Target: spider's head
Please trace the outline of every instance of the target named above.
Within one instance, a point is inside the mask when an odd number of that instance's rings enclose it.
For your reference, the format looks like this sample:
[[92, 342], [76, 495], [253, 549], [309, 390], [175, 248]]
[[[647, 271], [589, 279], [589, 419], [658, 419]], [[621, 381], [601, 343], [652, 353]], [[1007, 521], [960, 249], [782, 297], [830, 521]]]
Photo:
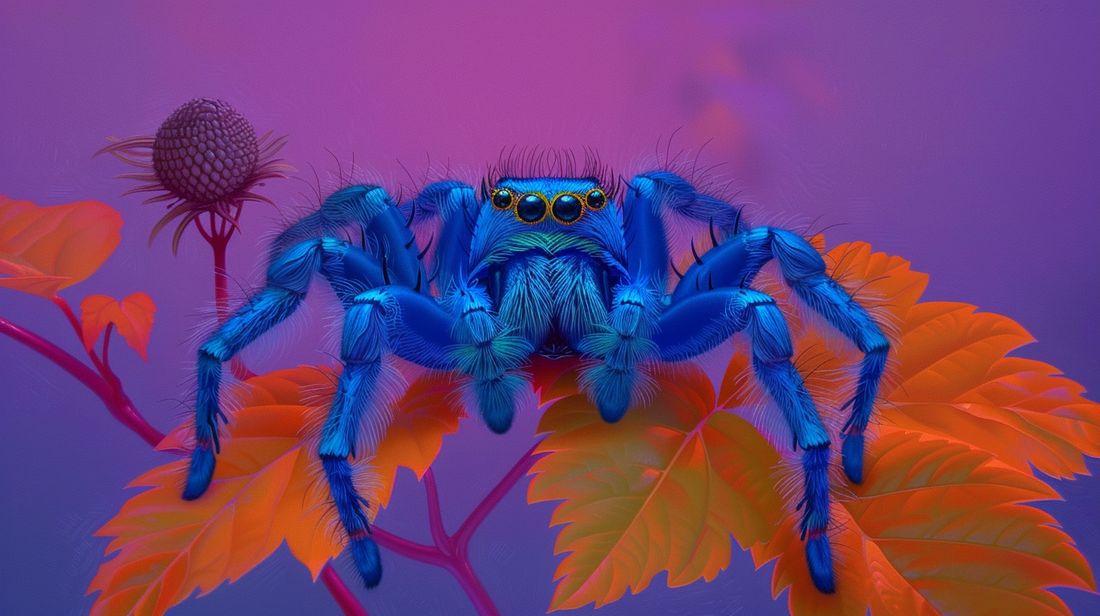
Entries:
[[498, 212], [510, 212], [519, 221], [525, 224], [534, 225], [550, 221], [564, 225], [571, 225], [582, 219], [587, 213], [602, 210], [610, 200], [607, 188], [600, 186], [600, 180], [594, 177], [578, 178], [556, 178], [552, 177], [530, 178], [519, 178], [505, 177], [497, 180], [486, 196]]

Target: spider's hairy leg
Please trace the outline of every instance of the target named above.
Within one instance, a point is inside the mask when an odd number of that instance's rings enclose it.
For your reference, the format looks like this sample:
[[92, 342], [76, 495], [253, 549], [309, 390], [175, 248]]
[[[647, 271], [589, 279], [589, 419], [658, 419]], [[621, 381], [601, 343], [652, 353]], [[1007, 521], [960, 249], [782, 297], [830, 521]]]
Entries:
[[644, 277], [654, 280], [664, 280], [668, 274], [669, 254], [667, 228], [671, 215], [708, 224], [724, 237], [735, 234], [741, 226], [739, 208], [723, 201], [700, 192], [688, 181], [672, 172], [657, 170], [634, 176], [627, 186], [623, 212], [625, 237], [627, 244], [627, 270], [637, 279]]
[[[799, 504], [802, 514], [800, 528], [806, 543], [807, 562], [815, 586], [823, 593], [832, 593], [835, 589], [829, 540], [826, 534], [829, 523], [829, 499], [828, 466], [830, 453], [828, 436], [800, 374], [791, 362], [793, 350], [785, 319], [772, 297], [754, 290], [722, 288], [699, 293], [673, 303], [660, 318], [654, 338], [663, 361], [683, 360], [709, 350], [737, 331], [747, 330], [751, 341], [754, 373], [779, 407], [791, 431], [795, 450], [801, 448], [805, 494]], [[703, 328], [699, 323], [710, 323]]]
[[599, 411], [605, 421], [612, 423], [620, 420], [632, 403], [632, 399], [642, 393], [648, 384], [648, 377], [639, 370], [639, 364], [656, 356], [656, 346], [650, 338], [656, 329], [660, 306], [657, 292], [647, 280], [617, 285], [605, 329], [590, 334], [584, 338], [580, 350], [595, 357], [600, 361], [587, 367], [580, 376], [580, 384]]
[[358, 494], [352, 480], [352, 470], [348, 459], [356, 455], [356, 446], [364, 415], [369, 415], [374, 433], [384, 430], [388, 409], [382, 408], [387, 402], [374, 394], [383, 369], [383, 355], [388, 335], [387, 318], [392, 319], [396, 309], [390, 297], [383, 292], [371, 290], [357, 296], [350, 304], [346, 312], [341, 348], [341, 359], [344, 365], [333, 401], [322, 430], [319, 453], [339, 519], [347, 535], [354, 563], [366, 588], [374, 588], [381, 579], [382, 569], [378, 546], [372, 537], [366, 510], [370, 503]]
[[533, 348], [524, 336], [505, 326], [491, 311], [491, 301], [485, 289], [475, 284], [466, 283], [457, 278], [443, 301], [450, 313], [457, 318], [451, 332], [458, 345], [451, 351], [455, 362], [462, 372], [472, 377], [471, 386], [478, 403], [480, 412], [489, 428], [496, 433], [505, 433], [510, 427], [514, 417], [516, 396], [527, 386], [527, 379], [516, 369], [525, 363]]
[[851, 341], [863, 353], [854, 397], [849, 403], [852, 407], [851, 415], [844, 425], [842, 455], [844, 470], [849, 479], [858, 485], [862, 480], [864, 449], [864, 432], [868, 423], [890, 348], [889, 342], [882, 330], [859, 303], [833, 279], [826, 275], [826, 265], [820, 254], [804, 239], [789, 231], [771, 228], [758, 228], [749, 233], [747, 239], [750, 250], [769, 250], [778, 262], [786, 282], [802, 300]]
[[467, 268], [475, 228], [480, 215], [480, 207], [473, 187], [461, 182], [450, 180], [428, 184], [408, 206], [410, 217], [414, 210], [420, 219], [440, 217], [443, 225], [439, 236], [435, 241], [436, 248], [433, 259], [433, 274], [438, 274], [437, 283], [440, 289], [447, 289], [454, 278]]
[[406, 217], [383, 188], [370, 185], [354, 185], [337, 190], [325, 199], [319, 210], [303, 218], [283, 231], [272, 243], [271, 250], [273, 258], [290, 245], [305, 239], [325, 236], [338, 238], [344, 231], [371, 244], [372, 252], [385, 261], [385, 276], [393, 283], [413, 287], [418, 279], [424, 279], [416, 238], [410, 227], [411, 220]]
[[626, 244], [626, 269], [636, 279], [666, 280], [669, 258], [668, 242], [661, 213], [668, 194], [660, 190], [660, 184], [647, 174], [634, 176], [626, 189], [623, 211], [623, 231]]
[[446, 354], [453, 341], [449, 335], [455, 320], [440, 308], [434, 299], [410, 289], [397, 286], [384, 286], [360, 293], [347, 303], [341, 347], [341, 359], [344, 366], [330, 410], [323, 426], [318, 450], [340, 521], [347, 534], [353, 559], [366, 588], [376, 587], [382, 575], [377, 543], [372, 538], [366, 510], [371, 504], [356, 491], [349, 459], [357, 456], [360, 432], [365, 426], [368, 431], [366, 442], [372, 453], [388, 425], [391, 400], [385, 396], [382, 384], [385, 353], [390, 350], [405, 359], [430, 368], [454, 369]]
[[764, 265], [774, 258], [778, 262], [786, 282], [806, 304], [850, 340], [863, 353], [850, 417], [844, 425], [842, 455], [845, 473], [854, 484], [862, 481], [864, 442], [864, 432], [869, 420], [889, 351], [889, 340], [864, 308], [835, 281], [826, 274], [826, 265], [820, 254], [804, 239], [789, 231], [767, 227], [758, 227], [725, 241], [704, 254], [688, 269], [672, 294], [673, 303], [712, 288], [748, 285]]
[[227, 420], [219, 405], [219, 394], [222, 365], [262, 334], [294, 312], [305, 296], [314, 273], [320, 269], [323, 256], [322, 240], [310, 240], [288, 247], [268, 268], [266, 286], [256, 294], [205, 341], [198, 351], [196, 406], [195, 410], [196, 444], [193, 451], [183, 496], [186, 500], [196, 499], [206, 491], [212, 478], [215, 465], [215, 452], [220, 450], [217, 420]]

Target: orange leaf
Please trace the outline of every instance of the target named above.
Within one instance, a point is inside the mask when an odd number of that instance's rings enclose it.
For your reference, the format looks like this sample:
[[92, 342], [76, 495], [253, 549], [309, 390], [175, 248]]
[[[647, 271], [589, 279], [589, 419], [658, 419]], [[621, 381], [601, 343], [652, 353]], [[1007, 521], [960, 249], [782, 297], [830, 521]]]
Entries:
[[524, 370], [530, 373], [533, 390], [539, 394], [540, 401], [548, 401], [578, 393], [579, 389], [577, 379], [581, 365], [580, 357], [572, 356], [552, 360], [541, 356], [535, 356]]
[[[916, 303], [928, 277], [909, 270], [906, 260], [872, 252], [865, 243], [838, 246], [825, 256], [831, 272], [861, 299], [890, 330], [893, 343], [891, 368], [881, 390], [873, 422], [916, 430], [977, 447], [996, 454], [1001, 462], [1028, 473], [1032, 465], [1047, 475], [1062, 478], [1086, 472], [1084, 456], [1100, 456], [1100, 405], [1083, 398], [1084, 387], [1059, 375], [1056, 368], [1037, 361], [1005, 356], [1010, 352], [1034, 340], [1021, 325], [1004, 316], [977, 312], [974, 306], [942, 302]], [[842, 423], [846, 417], [835, 417], [835, 410], [851, 399], [855, 367], [861, 359], [857, 348], [840, 338], [822, 318], [792, 318], [791, 328], [799, 366], [822, 414]], [[724, 377], [719, 398], [723, 407], [730, 408], [761, 398], [746, 359], [735, 357]], [[790, 294], [781, 285], [764, 279], [762, 285], [775, 284], [767, 292], [787, 298]]]
[[758, 566], [778, 556], [773, 576], [773, 594], [790, 587], [788, 603], [792, 615], [863, 615], [870, 609], [872, 616], [938, 614], [1070, 615], [1067, 607], [1044, 586], [1096, 589], [1088, 563], [1046, 512], [1019, 503], [1057, 498], [1057, 494], [1041, 480], [998, 463], [992, 455], [962, 445], [887, 427], [869, 447], [869, 461], [864, 484], [850, 487], [852, 497], [832, 509], [834, 519], [833, 550], [836, 559], [837, 593], [828, 597], [816, 591], [811, 582], [794, 516], [785, 520], [773, 541], [752, 549]]
[[730, 531], [744, 548], [769, 538], [781, 514], [780, 500], [773, 487], [771, 473], [780, 456], [742, 417], [715, 409], [713, 386], [700, 370], [691, 366], [675, 374], [658, 376], [657, 396], [648, 407], [632, 409], [618, 424], [606, 424], [584, 395], [573, 395], [553, 403], [542, 417], [538, 431], [550, 433], [537, 450], [550, 453], [533, 465], [528, 502], [565, 499], [554, 511], [552, 525], [566, 524], [557, 538], [556, 553], [571, 552], [559, 565], [555, 578], [559, 580], [550, 609], [576, 608], [594, 601], [597, 606], [619, 599], [628, 588], [635, 593], [645, 589], [656, 574], [667, 569], [670, 587], [685, 585], [700, 578], [711, 580], [730, 563]]
[[[151, 487], [130, 499], [96, 535], [114, 537], [106, 551], [118, 553], [101, 566], [88, 591], [101, 591], [91, 611], [93, 615], [120, 613], [160, 615], [198, 589], [204, 595], [226, 580], [234, 581], [265, 559], [285, 540], [293, 554], [309, 568], [315, 579], [326, 562], [342, 551], [341, 539], [316, 451], [324, 409], [334, 392], [335, 373], [327, 368], [300, 367], [255, 377], [244, 382], [227, 432], [210, 489], [199, 499], [189, 502], [180, 499], [180, 486], [189, 462], [183, 459], [153, 469], [134, 480], [129, 487]], [[367, 460], [355, 461], [356, 481], [370, 502], [388, 501], [395, 465], [421, 469], [433, 461], [441, 434], [455, 431], [461, 411], [441, 398], [445, 380], [424, 378], [413, 383], [405, 397], [395, 405], [393, 428], [378, 447], [385, 475], [378, 481]], [[159, 446], [162, 450], [189, 446], [193, 427], [187, 423], [169, 434]], [[379, 508], [370, 508], [372, 520]]]
[[460, 418], [466, 417], [457, 391], [459, 386], [454, 376], [430, 373], [412, 383], [395, 410], [393, 419], [371, 463], [377, 476], [375, 494], [376, 501], [384, 508], [388, 506], [399, 465], [414, 471], [419, 480], [433, 462], [441, 449], [443, 435], [457, 432]]
[[882, 407], [881, 422], [968, 443], [997, 455], [1000, 461], [1028, 473], [1031, 466], [1052, 477], [1068, 477], [1087, 472], [1083, 455], [1100, 456], [1100, 406], [1082, 397], [1084, 390], [1078, 383], [1060, 376], [1054, 367], [1032, 360], [1004, 356], [1033, 339], [1020, 325], [1005, 316], [976, 312], [973, 306], [940, 302], [917, 304], [906, 319], [898, 347], [898, 375], [896, 388], [886, 393], [889, 404]]
[[[1033, 340], [1021, 326], [1004, 316], [976, 313], [972, 305], [916, 302], [924, 286], [924, 275], [909, 271], [906, 261], [872, 252], [864, 243], [838, 247], [826, 255], [832, 272], [867, 305], [878, 306], [876, 316], [893, 331], [894, 361], [879, 397], [887, 400], [876, 409], [866, 461], [875, 467], [863, 486], [851, 486], [836, 473], [833, 484], [857, 497], [833, 508], [838, 594], [828, 598], [816, 591], [809, 578], [795, 516], [786, 519], [773, 542], [753, 548], [758, 565], [782, 553], [773, 581], [776, 594], [790, 585], [790, 606], [793, 614], [872, 614], [973, 613], [1068, 613], [1060, 601], [1042, 587], [1057, 585], [1094, 587], [1089, 566], [1047, 515], [1020, 502], [1056, 498], [1058, 494], [1032, 476], [1031, 466], [1056, 477], [1085, 472], [1084, 455], [1100, 456], [1100, 407], [1082, 397], [1083, 388], [1044, 363], [1004, 355]], [[851, 396], [860, 353], [822, 321], [796, 311], [791, 327], [800, 369], [818, 407], [834, 430], [847, 418], [836, 412]], [[724, 407], [740, 408], [762, 399], [744, 352], [735, 353], [723, 380], [720, 397]], [[984, 536], [1004, 543], [1018, 540], [1017, 553], [982, 544]], [[887, 478], [907, 487], [889, 495], [874, 493]], [[963, 533], [962, 547], [948, 542], [950, 533]], [[964, 487], [944, 483], [963, 472]], [[768, 291], [789, 299], [789, 290], [775, 288]], [[780, 431], [774, 442], [785, 446], [786, 432]]]
[[143, 360], [148, 361], [147, 347], [156, 309], [155, 303], [147, 294], [139, 292], [128, 296], [119, 302], [105, 295], [89, 295], [81, 303], [82, 336], [86, 350], [90, 351], [102, 332], [109, 323], [113, 323], [118, 331], [132, 348], [139, 353]]
[[[1057, 477], [1085, 471], [1083, 455], [1100, 455], [1100, 407], [1081, 396], [1084, 389], [1041, 362], [1004, 356], [1032, 339], [1016, 322], [960, 304], [917, 303], [928, 279], [902, 259], [873, 252], [860, 243], [837, 247], [825, 256], [831, 273], [884, 325], [894, 343], [890, 369], [870, 433], [865, 484], [853, 487], [836, 471], [832, 535], [838, 593], [824, 596], [811, 583], [791, 497], [784, 507], [767, 498], [759, 507], [780, 524], [745, 542], [736, 524], [718, 528], [717, 533], [732, 532], [742, 545], [751, 545], [757, 565], [779, 557], [772, 584], [776, 595], [787, 587], [792, 614], [1007, 614], [1068, 614], [1066, 607], [1047, 587], [1096, 588], [1090, 567], [1050, 515], [1021, 503], [1058, 498], [1049, 486], [1032, 476], [1030, 464]], [[570, 440], [560, 446], [549, 440], [542, 446], [563, 460], [532, 482], [532, 492], [542, 499], [566, 499], [555, 513], [554, 524], [573, 522], [559, 534], [558, 551], [574, 551], [562, 563], [552, 609], [616, 600], [628, 587], [637, 593], [664, 567], [671, 581], [685, 581], [671, 546], [706, 542], [711, 529], [697, 524], [701, 495], [686, 494], [662, 516], [646, 510], [660, 494], [651, 489], [640, 506], [637, 484], [644, 471], [675, 480], [677, 473], [648, 468], [630, 473], [639, 459], [650, 465], [669, 460], [650, 444], [654, 434], [677, 435], [678, 431], [637, 430], [630, 439], [605, 426], [607, 437], [560, 408], [554, 424], [546, 417], [543, 428]], [[798, 305], [783, 282], [765, 272], [756, 286], [776, 296], [788, 315], [799, 367], [834, 438], [846, 416], [838, 411], [851, 396], [861, 354], [822, 319]], [[790, 443], [783, 420], [757, 384], [744, 348], [735, 352], [726, 371], [718, 398], [720, 407], [761, 415], [772, 443], [789, 453]], [[573, 415], [599, 422], [580, 397], [562, 400], [580, 408]], [[706, 456], [743, 455], [715, 443], [705, 447]], [[658, 396], [692, 397], [665, 381]], [[700, 395], [710, 384], [677, 384]], [[780, 459], [770, 445], [752, 456]], [[575, 425], [594, 431], [575, 438]], [[738, 430], [760, 436], [744, 421]], [[650, 409], [633, 409], [623, 422]]]
[[[1056, 368], [1037, 361], [1005, 356], [1034, 339], [1014, 320], [997, 314], [977, 312], [974, 306], [942, 302], [916, 303], [927, 276], [910, 272], [906, 261], [874, 252], [864, 243], [840, 246], [828, 253], [826, 260], [837, 264], [833, 274], [882, 307], [879, 315], [898, 330], [894, 336], [895, 368], [879, 395], [887, 401], [876, 412], [878, 422], [920, 431], [993, 452], [999, 461], [1029, 474], [1032, 466], [1050, 476], [1064, 478], [1087, 472], [1083, 456], [1100, 456], [1100, 405], [1083, 398], [1084, 388], [1072, 380], [1059, 376]], [[807, 382], [813, 392], [835, 389], [835, 370], [854, 365], [860, 358], [850, 344], [841, 349], [833, 348], [835, 360], [826, 359], [809, 367], [821, 366]], [[807, 331], [798, 346], [802, 350], [822, 340], [820, 332]]]
[[98, 201], [84, 201], [49, 207], [39, 207], [29, 201], [16, 201], [0, 195], [0, 286], [6, 287], [49, 298], [54, 297], [58, 290], [84, 280], [98, 269], [119, 243], [122, 220], [117, 211]]

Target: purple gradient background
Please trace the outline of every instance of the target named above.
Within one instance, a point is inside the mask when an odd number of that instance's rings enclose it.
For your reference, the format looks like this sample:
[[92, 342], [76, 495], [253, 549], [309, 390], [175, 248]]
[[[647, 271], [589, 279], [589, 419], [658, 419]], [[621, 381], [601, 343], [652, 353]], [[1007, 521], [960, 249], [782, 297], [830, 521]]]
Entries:
[[[84, 199], [99, 199], [123, 211], [126, 222], [118, 251], [95, 276], [62, 294], [75, 306], [85, 294], [148, 292], [159, 306], [147, 365], [119, 344], [112, 361], [139, 407], [163, 431], [181, 422], [196, 334], [210, 329], [211, 252], [192, 232], [173, 259], [164, 236], [149, 250], [145, 238], [162, 210], [117, 195], [133, 184], [111, 177], [129, 170], [110, 157], [89, 158], [111, 136], [148, 134], [183, 101], [204, 95], [230, 101], [258, 128], [290, 136], [285, 158], [312, 184], [311, 165], [324, 175], [352, 158], [391, 187], [410, 184], [398, 160], [418, 178], [430, 157], [472, 181], [507, 144], [595, 148], [624, 175], [651, 165], [656, 142], [678, 130], [672, 149], [703, 150], [702, 156], [756, 204], [754, 221], [831, 226], [829, 244], [858, 239], [911, 260], [915, 269], [932, 273], [926, 299], [968, 302], [1018, 320], [1041, 341], [1020, 353], [1052, 363], [1096, 393], [1100, 387], [1100, 2], [863, 4], [622, 2], [374, 3], [369, 7], [343, 3], [59, 3], [2, 1], [0, 5], [0, 194], [50, 205]], [[90, 536], [131, 494], [122, 487], [142, 471], [166, 460], [112, 420], [97, 399], [40, 356], [4, 337], [0, 349], [0, 614], [79, 614], [92, 604], [84, 592], [101, 561], [106, 540]], [[540, 613], [549, 602], [555, 565], [549, 503], [528, 507], [519, 488], [493, 513], [474, 540], [472, 562], [504, 614]], [[529, 413], [503, 438], [472, 422], [446, 442], [437, 466], [446, 523], [451, 531], [529, 444], [537, 418]], [[662, 573], [650, 589], [600, 610], [598, 614], [783, 614], [786, 606], [769, 598], [770, 566], [754, 573], [748, 555], [741, 552], [714, 582], [667, 590]], [[240, 581], [173, 609], [170, 614], [339, 614], [327, 592], [283, 549]], [[386, 580], [377, 591], [357, 593], [371, 615], [475, 613], [447, 573], [386, 553]], [[326, 301], [247, 357], [257, 371], [326, 360]], [[1100, 481], [1089, 477], [1057, 485], [1067, 501], [1047, 504], [1094, 564], [1100, 563]], [[43, 300], [0, 289], [0, 314], [78, 353], [78, 344], [58, 310]], [[244, 213], [245, 236], [230, 244], [230, 272], [243, 289], [257, 284], [263, 239], [277, 223], [274, 211], [258, 204]], [[402, 470], [393, 504], [378, 520], [388, 530], [428, 543], [422, 486]], [[272, 181], [262, 192], [283, 205], [305, 205], [306, 182]], [[1100, 597], [1067, 590], [1061, 593], [1079, 615], [1100, 614]]]

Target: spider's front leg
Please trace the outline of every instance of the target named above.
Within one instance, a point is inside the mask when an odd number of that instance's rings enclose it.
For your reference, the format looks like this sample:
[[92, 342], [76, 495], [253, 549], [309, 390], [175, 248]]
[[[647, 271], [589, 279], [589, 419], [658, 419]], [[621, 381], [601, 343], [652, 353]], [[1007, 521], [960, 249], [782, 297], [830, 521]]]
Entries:
[[656, 356], [656, 347], [651, 339], [656, 330], [661, 306], [658, 294], [652, 282], [644, 278], [636, 282], [626, 282], [615, 287], [607, 318], [607, 327], [584, 337], [581, 347], [582, 351], [601, 360], [583, 369], [579, 383], [599, 411], [602, 418], [610, 424], [619, 421], [630, 407], [649, 391], [651, 379], [638, 365]]
[[[455, 322], [427, 293], [421, 256], [407, 222], [382, 188], [367, 186], [354, 186], [338, 191], [326, 199], [319, 212], [306, 217], [276, 240], [265, 286], [205, 341], [199, 351], [196, 405], [196, 439], [183, 496], [188, 501], [202, 496], [212, 480], [218, 443], [217, 419], [226, 420], [219, 407], [221, 364], [292, 313], [303, 300], [314, 274], [320, 272], [329, 281], [347, 311], [341, 353], [345, 368], [321, 436], [320, 454], [333, 499], [359, 571], [367, 587], [377, 584], [381, 573], [376, 544], [370, 538], [365, 508], [369, 506], [352, 485], [349, 457], [354, 456], [364, 418], [371, 428], [369, 441], [376, 442], [385, 426], [388, 408], [378, 397], [385, 349], [423, 366], [451, 370], [457, 365], [447, 350], [456, 343], [450, 334]], [[369, 238], [373, 254], [330, 236], [309, 238], [314, 233], [328, 234], [350, 226], [357, 228], [365, 244]]]

